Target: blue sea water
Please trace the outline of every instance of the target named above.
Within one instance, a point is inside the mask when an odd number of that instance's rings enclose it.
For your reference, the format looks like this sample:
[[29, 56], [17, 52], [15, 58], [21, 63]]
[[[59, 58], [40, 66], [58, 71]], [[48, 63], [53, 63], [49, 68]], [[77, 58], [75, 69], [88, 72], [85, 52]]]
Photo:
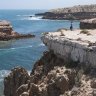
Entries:
[[[2, 96], [3, 92], [3, 78], [9, 73], [12, 68], [17, 66], [21, 66], [28, 70], [29, 71], [31, 70], [33, 65], [36, 61], [37, 60], [41, 57], [43, 53], [46, 49], [46, 48], [42, 42], [41, 42], [40, 38], [42, 33], [44, 32], [55, 31], [60, 28], [65, 28], [69, 29], [70, 25], [70, 21], [66, 20], [44, 20], [40, 18], [42, 17], [35, 17], [34, 14], [37, 13], [45, 12], [47, 10], [0, 10], [0, 19], [2, 20], [6, 20], [10, 21], [13, 26], [13, 27], [16, 32], [23, 33], [30, 33], [36, 35], [36, 37], [35, 38], [27, 39], [23, 39], [15, 40], [4, 42], [0, 42], [0, 96]], [[79, 21], [74, 21], [73, 24], [74, 28], [79, 28]], [[32, 16], [34, 17], [30, 17], [30, 15]]]

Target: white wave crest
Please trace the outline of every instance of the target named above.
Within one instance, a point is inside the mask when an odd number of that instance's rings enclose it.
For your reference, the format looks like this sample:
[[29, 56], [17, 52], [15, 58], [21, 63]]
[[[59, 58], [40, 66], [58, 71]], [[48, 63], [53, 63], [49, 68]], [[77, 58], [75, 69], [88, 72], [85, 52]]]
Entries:
[[0, 50], [4, 51], [2, 50], [10, 50], [21, 49], [30, 48], [34, 46], [31, 45], [29, 46], [23, 47], [19, 47], [6, 49], [0, 49]]
[[11, 72], [8, 70], [0, 70], [0, 81], [1, 83], [4, 79], [4, 77], [5, 77]]
[[11, 48], [9, 48], [13, 50], [17, 49], [21, 49], [33, 47], [32, 45], [24, 47], [23, 47]]
[[34, 16], [30, 17], [24, 17], [20, 19], [22, 20], [42, 20], [42, 16]]
[[31, 15], [16, 15], [19, 17], [25, 17], [36, 16], [33, 14]]
[[42, 43], [37, 46], [46, 46]]

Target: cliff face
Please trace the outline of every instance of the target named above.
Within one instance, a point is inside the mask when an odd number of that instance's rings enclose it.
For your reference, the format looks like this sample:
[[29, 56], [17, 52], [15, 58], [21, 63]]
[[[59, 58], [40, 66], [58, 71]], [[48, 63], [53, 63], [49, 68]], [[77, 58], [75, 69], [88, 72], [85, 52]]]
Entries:
[[74, 20], [78, 19], [76, 20], [81, 19], [88, 19], [95, 18], [96, 16], [96, 5], [82, 5], [80, 6], [81, 5], [72, 7], [65, 8], [61, 8], [57, 9], [49, 10], [49, 12], [45, 12], [45, 13], [41, 15], [43, 15], [43, 19], [66, 19], [70, 20], [71, 19], [76, 19]]
[[[91, 43], [94, 41], [96, 41], [96, 38], [92, 39], [94, 36], [92, 35], [94, 32], [89, 35], [88, 33], [82, 33], [82, 31], [75, 30], [77, 31], [73, 32], [75, 31], [71, 31], [59, 30], [59, 32], [50, 33], [50, 32], [45, 34], [42, 36], [42, 40], [47, 47], [48, 47], [49, 51], [45, 52], [44, 53], [42, 57], [35, 63], [31, 73], [29, 76], [25, 69], [21, 68], [16, 68], [11, 71], [10, 75], [4, 79], [4, 95], [7, 96], [95, 96], [96, 94], [96, 62], [94, 61], [95, 59], [96, 54], [95, 53], [95, 43]], [[90, 44], [89, 41], [86, 40], [90, 40]]]
[[76, 30], [72, 31], [68, 30], [69, 31], [61, 30], [61, 32], [55, 32], [51, 33], [51, 32], [43, 36], [42, 35], [42, 40], [46, 46], [47, 46], [49, 50], [53, 50], [56, 55], [59, 56], [67, 62], [69, 63], [71, 60], [71, 62], [73, 61], [74, 62], [83, 64], [83, 66], [89, 67], [89, 66], [94, 68], [94, 67], [96, 68], [96, 43], [95, 44], [96, 40], [96, 30], [92, 31], [92, 30], [82, 32], [84, 31], [80, 30]]

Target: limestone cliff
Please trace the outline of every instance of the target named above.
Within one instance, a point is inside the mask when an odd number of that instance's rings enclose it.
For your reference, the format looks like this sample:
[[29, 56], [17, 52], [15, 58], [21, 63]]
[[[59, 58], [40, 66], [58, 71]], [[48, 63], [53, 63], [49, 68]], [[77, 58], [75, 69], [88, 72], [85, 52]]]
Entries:
[[44, 34], [41, 39], [48, 48], [49, 50], [43, 53], [43, 56], [35, 63], [30, 75], [22, 68], [17, 68], [13, 69], [9, 75], [4, 79], [4, 95], [7, 96], [95, 96], [96, 94], [96, 68], [95, 55], [96, 57], [95, 51], [96, 53], [95, 49], [96, 43], [92, 43], [95, 41], [96, 41], [95, 35], [96, 31], [92, 32], [91, 32], [88, 30], [89, 33], [78, 30], [71, 31], [67, 30], [67, 31], [61, 29], [59, 32], [55, 32], [51, 33], [52, 32], [46, 33]]
[[82, 5], [76, 6], [65, 8], [61, 8], [50, 10], [49, 11], [42, 14], [36, 14], [39, 15], [43, 15], [43, 19], [69, 19], [67, 20], [73, 19], [77, 19], [75, 20], [82, 19], [86, 19], [95, 18], [96, 16], [96, 4], [92, 5]]

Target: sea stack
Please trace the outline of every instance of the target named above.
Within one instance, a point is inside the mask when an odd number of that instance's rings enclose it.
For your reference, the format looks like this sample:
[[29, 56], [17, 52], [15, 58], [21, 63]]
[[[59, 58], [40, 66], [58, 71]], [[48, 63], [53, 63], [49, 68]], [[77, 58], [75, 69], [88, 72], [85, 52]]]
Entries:
[[0, 23], [0, 40], [3, 41], [7, 41], [12, 39], [16, 39], [27, 38], [31, 38], [36, 36], [29, 34], [21, 34], [17, 32], [14, 32], [13, 28], [10, 22], [5, 20], [1, 20]]

